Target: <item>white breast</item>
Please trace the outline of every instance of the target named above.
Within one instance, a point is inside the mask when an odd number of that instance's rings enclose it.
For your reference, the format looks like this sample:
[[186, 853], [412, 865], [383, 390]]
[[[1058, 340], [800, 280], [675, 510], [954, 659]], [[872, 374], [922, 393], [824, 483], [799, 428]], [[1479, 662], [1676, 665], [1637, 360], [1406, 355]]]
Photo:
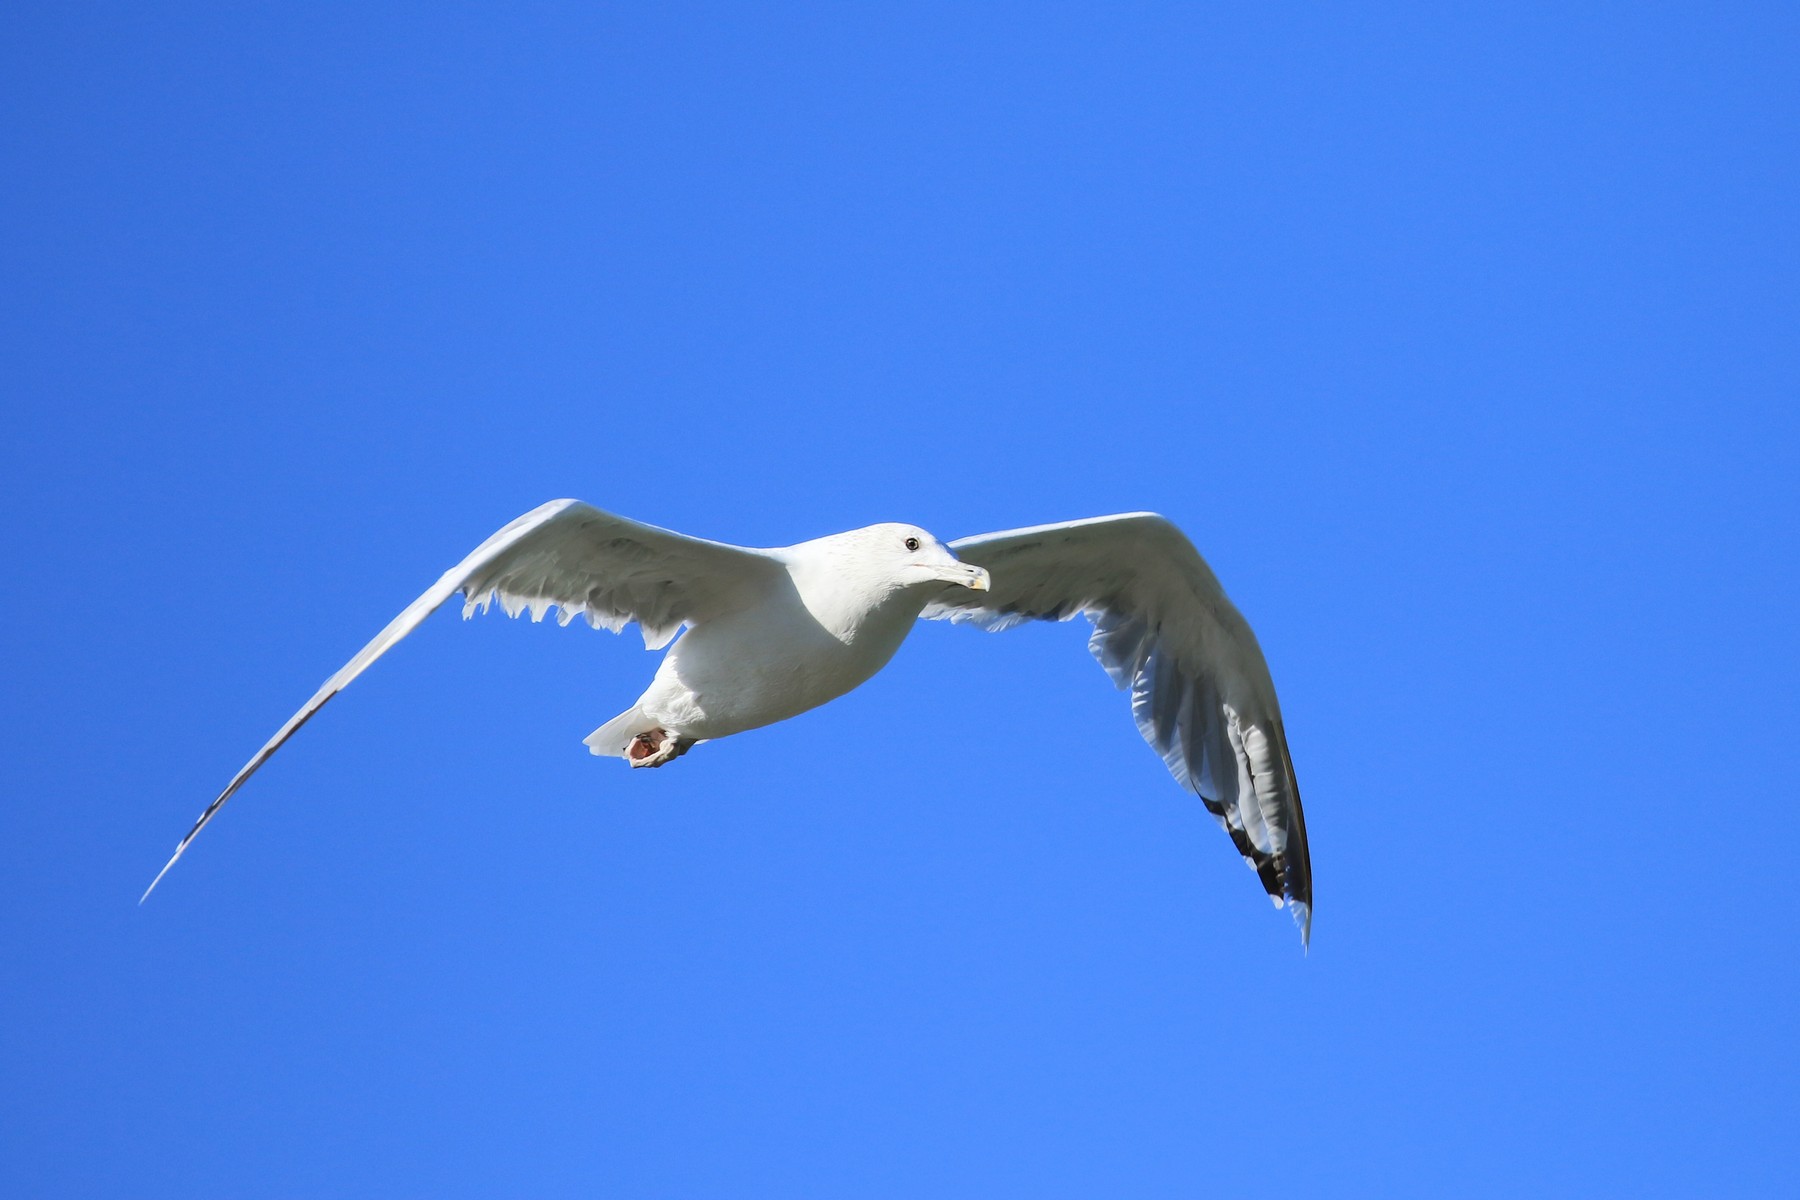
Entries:
[[718, 738], [786, 719], [836, 698], [868, 680], [887, 663], [916, 622], [920, 605], [901, 595], [856, 596], [839, 586], [815, 587], [801, 574], [792, 590], [766, 604], [707, 622], [685, 633], [670, 650], [638, 706], [674, 733], [701, 739]]

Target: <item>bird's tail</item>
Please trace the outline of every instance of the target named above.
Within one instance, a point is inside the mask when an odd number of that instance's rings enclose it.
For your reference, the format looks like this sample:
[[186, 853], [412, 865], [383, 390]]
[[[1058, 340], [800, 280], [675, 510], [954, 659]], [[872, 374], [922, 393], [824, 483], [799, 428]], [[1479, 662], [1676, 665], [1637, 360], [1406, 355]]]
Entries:
[[635, 706], [609, 721], [587, 736], [584, 741], [593, 755], [604, 756], [627, 757], [627, 748], [637, 734], [651, 732], [660, 728], [657, 721], [645, 715], [641, 708]]

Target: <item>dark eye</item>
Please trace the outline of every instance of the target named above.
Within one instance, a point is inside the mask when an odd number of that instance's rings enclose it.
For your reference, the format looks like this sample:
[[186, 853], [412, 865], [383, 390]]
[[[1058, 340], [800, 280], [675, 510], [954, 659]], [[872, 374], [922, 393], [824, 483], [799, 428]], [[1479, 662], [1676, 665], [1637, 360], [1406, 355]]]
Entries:
[[920, 547], [920, 540], [916, 537], [907, 537], [904, 542], [905, 548], [909, 551], [917, 551]]

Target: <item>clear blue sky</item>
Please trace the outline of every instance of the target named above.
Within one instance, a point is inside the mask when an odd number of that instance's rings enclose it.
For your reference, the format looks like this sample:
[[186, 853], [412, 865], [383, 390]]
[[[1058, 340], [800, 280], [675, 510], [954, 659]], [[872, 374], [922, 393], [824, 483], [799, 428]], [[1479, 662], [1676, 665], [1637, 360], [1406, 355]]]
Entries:
[[[0, 38], [0, 460], [13, 614], [3, 627], [0, 1177], [15, 1196], [1039, 1197], [1776, 1195], [1793, 1184], [1796, 697], [1800, 20], [1791, 4], [1442, 6], [329, 6], [13, 5]], [[1167, 779], [1071, 626], [921, 629], [883, 676], [837, 705], [643, 773], [588, 757], [579, 739], [634, 698], [654, 664], [634, 638], [441, 614], [349, 691], [248, 787], [141, 910], [135, 898], [206, 800], [315, 685], [440, 572], [511, 516], [564, 494], [699, 535], [768, 546], [891, 518], [948, 536], [1121, 510], [1157, 509], [1187, 529], [1258, 629], [1281, 692], [1309, 818], [1319, 906], [1310, 957], [1198, 806]]]

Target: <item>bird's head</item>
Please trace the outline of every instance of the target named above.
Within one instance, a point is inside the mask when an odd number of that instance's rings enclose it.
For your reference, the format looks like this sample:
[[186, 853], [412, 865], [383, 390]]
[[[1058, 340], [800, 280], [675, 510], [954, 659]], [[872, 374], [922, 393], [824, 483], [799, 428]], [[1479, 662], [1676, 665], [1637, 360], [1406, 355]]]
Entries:
[[844, 566], [854, 563], [857, 573], [898, 590], [926, 585], [951, 584], [976, 590], [988, 590], [990, 581], [987, 569], [962, 562], [929, 532], [910, 524], [884, 523], [821, 539], [815, 546], [829, 546], [830, 556]]

